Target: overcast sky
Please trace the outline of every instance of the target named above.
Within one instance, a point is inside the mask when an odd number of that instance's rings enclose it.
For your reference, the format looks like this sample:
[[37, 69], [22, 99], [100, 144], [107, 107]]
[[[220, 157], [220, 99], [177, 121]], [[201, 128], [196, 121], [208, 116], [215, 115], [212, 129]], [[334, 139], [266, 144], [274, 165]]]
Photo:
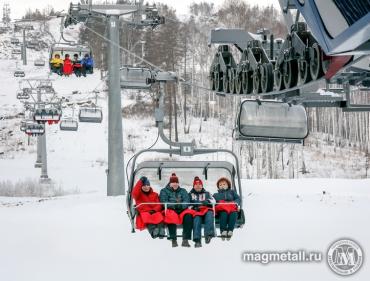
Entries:
[[[29, 8], [33, 9], [37, 8], [41, 9], [49, 5], [53, 6], [55, 10], [59, 11], [63, 10], [67, 10], [70, 2], [78, 3], [80, 1], [74, 0], [12, 0], [0, 0], [1, 15], [2, 17], [2, 8], [4, 3], [9, 3], [11, 10], [11, 15], [12, 19], [18, 19], [22, 17], [25, 13], [25, 11]], [[187, 14], [187, 8], [191, 3], [196, 2], [201, 2], [203, 1], [189, 0], [162, 0], [160, 1], [155, 1], [165, 3], [175, 8], [179, 14]], [[268, 5], [272, 4], [277, 6], [278, 0], [244, 0], [251, 4]], [[210, 0], [206, 2], [211, 2], [217, 5], [221, 4], [225, 0]], [[151, 3], [154, 2], [150, 0], [147, 2]]]

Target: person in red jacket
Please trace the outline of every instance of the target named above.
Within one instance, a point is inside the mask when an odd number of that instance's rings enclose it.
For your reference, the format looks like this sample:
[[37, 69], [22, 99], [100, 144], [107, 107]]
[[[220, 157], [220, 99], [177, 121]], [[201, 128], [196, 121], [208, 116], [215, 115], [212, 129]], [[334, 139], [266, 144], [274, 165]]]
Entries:
[[158, 193], [154, 192], [150, 185], [150, 181], [146, 177], [142, 176], [136, 184], [132, 192], [132, 196], [135, 200], [137, 207], [136, 209], [138, 213], [136, 217], [136, 225], [137, 229], [142, 230], [147, 228], [153, 239], [154, 238], [163, 238], [165, 235], [165, 231], [163, 222], [164, 218], [162, 214], [162, 204], [142, 204], [145, 203], [160, 203]]
[[77, 77], [81, 77], [82, 72], [82, 68], [81, 59], [80, 60], [78, 54], [74, 54], [72, 64], [73, 62], [73, 71]]
[[63, 66], [63, 74], [67, 76], [71, 75], [73, 72], [73, 64], [71, 60], [70, 61], [70, 57], [68, 53], [67, 55], [66, 53]]

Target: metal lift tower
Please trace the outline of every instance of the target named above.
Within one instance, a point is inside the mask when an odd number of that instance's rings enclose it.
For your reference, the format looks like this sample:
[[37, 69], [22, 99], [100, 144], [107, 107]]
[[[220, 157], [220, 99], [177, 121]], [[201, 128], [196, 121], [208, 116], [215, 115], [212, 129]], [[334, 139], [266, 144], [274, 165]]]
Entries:
[[[109, 4], [93, 5], [91, 0], [84, 1], [80, 4], [71, 4], [68, 15], [65, 22], [65, 26], [79, 22], [83, 22], [90, 17], [98, 17], [106, 19], [108, 34], [108, 69], [109, 73], [108, 78], [109, 93], [108, 102], [108, 160], [107, 183], [107, 196], [115, 196], [124, 195], [125, 191], [124, 172], [123, 143], [122, 115], [121, 110], [120, 64], [119, 66], [120, 58], [119, 31], [120, 17], [124, 15], [128, 15], [149, 10], [147, 6], [143, 6], [143, 1], [133, 1], [133, 4]], [[155, 26], [165, 22], [163, 18], [158, 16], [153, 17], [149, 16], [148, 20], [139, 22], [140, 26]]]

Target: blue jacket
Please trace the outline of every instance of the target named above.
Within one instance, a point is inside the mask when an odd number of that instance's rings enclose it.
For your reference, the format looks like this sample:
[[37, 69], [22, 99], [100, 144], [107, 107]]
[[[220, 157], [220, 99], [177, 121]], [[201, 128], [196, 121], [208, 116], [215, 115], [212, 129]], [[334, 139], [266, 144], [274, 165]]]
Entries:
[[168, 183], [165, 188], [163, 188], [160, 192], [160, 201], [163, 203], [178, 203], [176, 204], [172, 204], [167, 206], [167, 208], [172, 209], [179, 211], [186, 210], [189, 206], [189, 204], [180, 204], [183, 203], [190, 203], [190, 200], [189, 195], [186, 189], [180, 187], [179, 186], [177, 190], [172, 189]]
[[241, 202], [240, 197], [234, 190], [230, 189], [225, 190], [221, 189], [219, 189], [218, 192], [213, 195], [213, 196], [216, 201], [217, 202], [223, 200], [227, 202], [234, 202], [238, 204], [240, 207]]
[[84, 58], [86, 57], [84, 57], [81, 62], [83, 66], [84, 65], [89, 67], [93, 67], [94, 63], [92, 57]]

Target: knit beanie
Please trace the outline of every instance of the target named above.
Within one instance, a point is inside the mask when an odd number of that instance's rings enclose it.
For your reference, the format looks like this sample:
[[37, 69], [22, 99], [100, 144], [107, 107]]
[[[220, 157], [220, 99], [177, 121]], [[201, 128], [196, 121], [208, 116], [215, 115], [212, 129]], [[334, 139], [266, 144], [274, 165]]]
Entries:
[[171, 177], [170, 178], [170, 183], [179, 183], [179, 180], [175, 173], [172, 173]]

